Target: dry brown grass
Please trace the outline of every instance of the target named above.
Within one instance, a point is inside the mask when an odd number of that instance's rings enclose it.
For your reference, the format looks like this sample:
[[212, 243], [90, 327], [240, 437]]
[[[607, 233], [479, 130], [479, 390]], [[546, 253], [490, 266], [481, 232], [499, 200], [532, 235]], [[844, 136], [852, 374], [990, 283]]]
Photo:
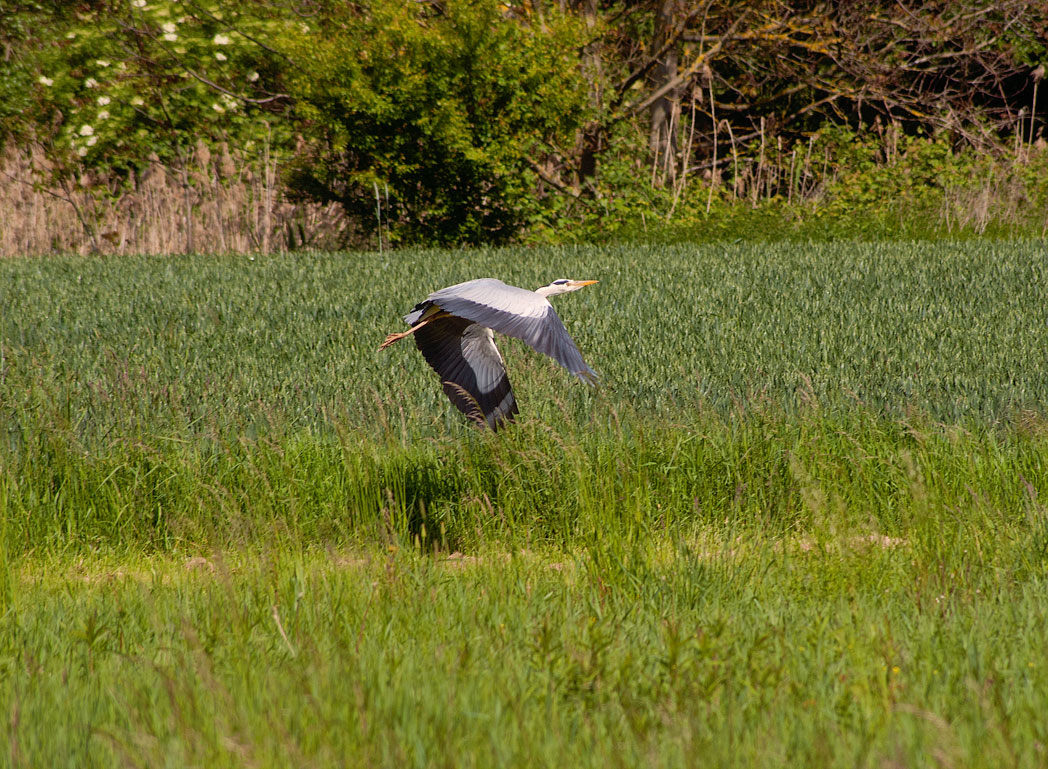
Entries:
[[[154, 156], [145, 170], [124, 184], [82, 170], [77, 174], [57, 175], [42, 146], [8, 147], [0, 153], [0, 257], [58, 253], [145, 254], [279, 252], [302, 248], [331, 250], [373, 245], [337, 205], [290, 200], [281, 184], [278, 163], [264, 150], [256, 155], [234, 154], [224, 145], [213, 151], [200, 143], [179, 167], [164, 165]], [[948, 234], [968, 232], [983, 233], [997, 228], [1048, 233], [1048, 210], [1044, 206], [1044, 187], [1039, 170], [1048, 167], [1048, 145], [1042, 137], [999, 158], [986, 158], [981, 170], [963, 183], [943, 186], [934, 227]], [[733, 197], [753, 204], [786, 198], [791, 203], [821, 204], [835, 175], [827, 153], [823, 159], [813, 158], [810, 144], [803, 152], [778, 153], [775, 161], [739, 161], [731, 144], [735, 167]], [[687, 173], [675, 183], [672, 212], [686, 191]], [[722, 183], [719, 174], [707, 172], [704, 183], [712, 187]], [[898, 162], [889, 142], [886, 163]]]
[[988, 162], [977, 178], [971, 179], [969, 183], [945, 188], [939, 220], [941, 225], [947, 232], [966, 231], [983, 234], [992, 226], [1039, 227], [1042, 239], [1048, 232], [1048, 210], [1044, 205], [1044, 185], [1029, 169], [1048, 169], [1048, 143], [1043, 139], [1039, 139], [1028, 148], [1023, 148], [1012, 157]]
[[164, 165], [154, 157], [146, 170], [123, 185], [85, 173], [56, 177], [42, 148], [7, 148], [0, 156], [0, 257], [54, 253], [230, 253], [283, 251], [296, 248], [342, 248], [357, 241], [355, 229], [338, 206], [289, 201], [279, 186], [277, 163], [265, 155], [253, 158], [234, 157], [224, 146], [214, 155], [201, 143], [181, 169]]

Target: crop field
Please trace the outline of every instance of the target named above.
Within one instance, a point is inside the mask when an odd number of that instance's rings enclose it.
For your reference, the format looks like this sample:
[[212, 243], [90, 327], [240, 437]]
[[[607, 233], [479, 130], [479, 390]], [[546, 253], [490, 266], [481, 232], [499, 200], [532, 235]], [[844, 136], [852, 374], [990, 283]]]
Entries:
[[[1044, 766], [1048, 758], [1048, 256], [1043, 241], [949, 243], [827, 243], [352, 253], [243, 257], [56, 258], [0, 261], [0, 725], [7, 737], [0, 767], [159, 767]], [[593, 390], [515, 340], [499, 341], [522, 409], [518, 423], [496, 435], [467, 425], [409, 340], [378, 351], [403, 314], [433, 289], [482, 275], [533, 288], [561, 276], [601, 282], [552, 301], [602, 384]]]

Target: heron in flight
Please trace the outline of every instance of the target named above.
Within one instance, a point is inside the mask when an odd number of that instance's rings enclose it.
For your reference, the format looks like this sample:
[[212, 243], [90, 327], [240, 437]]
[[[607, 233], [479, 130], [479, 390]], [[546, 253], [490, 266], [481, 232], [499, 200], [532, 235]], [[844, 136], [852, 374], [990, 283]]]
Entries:
[[534, 291], [508, 285], [496, 279], [484, 278], [458, 284], [433, 292], [403, 319], [412, 327], [405, 332], [390, 334], [379, 348], [384, 348], [409, 335], [414, 335], [416, 344], [428, 363], [442, 378], [444, 391], [453, 404], [466, 415], [495, 430], [514, 417], [518, 410], [503, 360], [494, 342], [493, 330], [520, 339], [536, 350], [549, 356], [588, 384], [596, 384], [597, 375], [585, 361], [547, 297], [572, 292], [598, 281], [559, 279]]

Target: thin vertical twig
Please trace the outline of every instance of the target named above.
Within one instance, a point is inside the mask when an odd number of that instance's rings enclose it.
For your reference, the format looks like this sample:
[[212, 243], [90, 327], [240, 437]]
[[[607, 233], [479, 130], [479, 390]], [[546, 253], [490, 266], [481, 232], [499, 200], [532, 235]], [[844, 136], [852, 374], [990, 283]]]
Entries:
[[673, 150], [675, 132], [679, 130], [680, 118], [681, 111], [679, 101], [675, 100], [671, 109], [671, 113], [670, 120], [666, 135], [667, 146], [665, 155], [663, 173], [663, 185], [668, 180], [671, 184], [675, 184], [676, 180], [676, 160]]
[[757, 169], [757, 175], [754, 187], [753, 200], [753, 205], [756, 206], [761, 192], [764, 163], [765, 161], [765, 118], [762, 116], [760, 120], [760, 148]]
[[650, 182], [650, 187], [654, 189], [656, 185], [656, 180], [659, 161], [661, 154], [661, 147], [657, 146], [653, 156], [651, 177]]
[[188, 174], [189, 160], [183, 153], [181, 148], [177, 148], [177, 152], [181, 174], [182, 192], [184, 211], [183, 215], [184, 229], [184, 252], [188, 254], [193, 253], [194, 247], [191, 187]]
[[270, 167], [270, 157], [271, 125], [266, 121], [267, 131], [263, 151], [263, 203], [264, 209], [263, 214], [262, 253], [269, 254], [271, 245], [272, 213], [272, 189], [275, 175]]
[[795, 145], [792, 150], [788, 182], [788, 204], [792, 204], [793, 189], [795, 180], [794, 177], [794, 171], [797, 151]]
[[[1035, 131], [1036, 109], [1038, 90], [1040, 80], [1043, 75], [1044, 69], [1042, 65], [1039, 70], [1035, 71], [1033, 92], [1030, 119], [1030, 124], [1028, 140], [1028, 147], [1027, 156], [1029, 157], [1033, 144]], [[1041, 76], [1037, 76], [1037, 72], [1041, 72]]]
[[[802, 178], [807, 179], [811, 177], [811, 157], [813, 149], [814, 135], [810, 135], [806, 155], [802, 172]], [[806, 184], [803, 189], [803, 196], [807, 198], [809, 191]]]
[[715, 104], [712, 77], [709, 81], [710, 109], [711, 118], [713, 123], [713, 163], [711, 170], [710, 182], [707, 200], [706, 213], [708, 216], [711, 210], [713, 193], [717, 178], [718, 144], [718, 121], [716, 117]]
[[381, 200], [377, 183], [377, 181], [373, 182], [376, 201], [376, 213], [377, 225], [376, 232], [378, 239], [379, 253], [382, 253], [383, 248], [382, 237], [382, 213]]
[[781, 190], [781, 186], [782, 154], [782, 135], [776, 136], [776, 162], [773, 171], [773, 180], [769, 188], [768, 196], [769, 200]]
[[1022, 136], [1023, 124], [1025, 117], [1025, 108], [1020, 108], [1017, 118], [1017, 127], [1015, 133], [1013, 151], [1017, 159], [1021, 158], [1023, 142], [1022, 141]]
[[69, 188], [68, 181], [65, 175], [59, 176], [59, 182], [65, 195], [65, 199], [73, 208], [82, 226], [90, 241], [93, 252], [97, 253], [101, 253], [101, 249], [95, 226], [90, 222], [83, 212], [80, 206], [76, 202], [74, 197], [75, 193]]
[[385, 209], [386, 215], [385, 219], [386, 227], [386, 241], [387, 247], [389, 247], [390, 241], [390, 214], [389, 193], [388, 182], [384, 180], [385, 204]]
[[[681, 169], [678, 180], [674, 186], [674, 198], [669, 212], [667, 216], [667, 221], [671, 218], [679, 201], [681, 195], [686, 185], [691, 152], [693, 145], [695, 126], [695, 88], [692, 89], [690, 124], [687, 146], [684, 149]], [[645, 232], [647, 231], [645, 221]]]
[[739, 160], [736, 142], [730, 120], [726, 120], [726, 126], [729, 136], [733, 160], [733, 182], [732, 186], [733, 194], [733, 199], [738, 199], [739, 195], [739, 186], [740, 182], [739, 167]]

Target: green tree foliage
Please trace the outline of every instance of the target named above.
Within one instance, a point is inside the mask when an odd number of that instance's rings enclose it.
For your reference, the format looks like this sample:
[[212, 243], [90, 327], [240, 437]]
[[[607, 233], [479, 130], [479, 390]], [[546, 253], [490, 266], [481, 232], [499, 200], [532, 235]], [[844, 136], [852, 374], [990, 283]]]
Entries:
[[24, 125], [39, 116], [33, 115], [34, 67], [35, 62], [32, 53], [35, 40], [41, 33], [47, 34], [51, 14], [46, 11], [43, 3], [27, 2], [15, 4], [0, 3], [0, 146], [12, 135], [18, 124]]
[[317, 199], [338, 201], [366, 226], [377, 226], [376, 197], [392, 224], [394, 238], [448, 242], [508, 241], [541, 203], [535, 193], [537, 164], [555, 148], [571, 145], [585, 113], [587, 85], [578, 66], [578, 50], [585, 28], [570, 16], [551, 12], [536, 24], [507, 14], [496, 0], [405, 3], [400, 0], [378, 0], [372, 3], [331, 9], [321, 35], [291, 40], [292, 55], [300, 64], [289, 85], [297, 100], [296, 114], [311, 139], [291, 178], [294, 188]]
[[10, 96], [0, 137], [45, 145], [50, 162], [61, 171], [73, 164], [111, 178], [124, 178], [151, 158], [177, 166], [199, 142], [249, 148], [270, 136], [275, 126], [278, 142], [288, 143], [290, 125], [278, 119], [288, 103], [288, 96], [278, 91], [285, 59], [261, 41], [280, 35], [289, 25], [303, 26], [295, 16], [265, 3], [181, 2], [177, 0], [103, 0], [79, 3], [29, 4], [6, 12], [8, 45], [17, 54], [0, 75], [0, 93]]
[[1020, 171], [999, 170], [1015, 212], [1036, 211], [1045, 194], [1043, 172], [1048, 95], [1042, 81], [1048, 60], [1048, 6], [1035, 0], [941, 0], [913, 5], [903, 16], [894, 0], [842, 4], [819, 0], [686, 3], [682, 0], [589, 3], [530, 0], [98, 0], [0, 2], [0, 142], [35, 146], [34, 168], [54, 179], [85, 181], [98, 197], [135, 189], [133, 181], [149, 164], [163, 163], [189, 187], [198, 157], [226, 145], [243, 161], [283, 168], [285, 190], [304, 200], [338, 203], [354, 220], [347, 231], [374, 241], [375, 230], [399, 243], [504, 242], [521, 236], [558, 241], [609, 235], [620, 226], [671, 221], [698, 227], [732, 209], [787, 207], [803, 215], [803, 203], [846, 210], [909, 196], [942, 210], [943, 196], [991, 177], [970, 172], [984, 156], [1011, 162]]

